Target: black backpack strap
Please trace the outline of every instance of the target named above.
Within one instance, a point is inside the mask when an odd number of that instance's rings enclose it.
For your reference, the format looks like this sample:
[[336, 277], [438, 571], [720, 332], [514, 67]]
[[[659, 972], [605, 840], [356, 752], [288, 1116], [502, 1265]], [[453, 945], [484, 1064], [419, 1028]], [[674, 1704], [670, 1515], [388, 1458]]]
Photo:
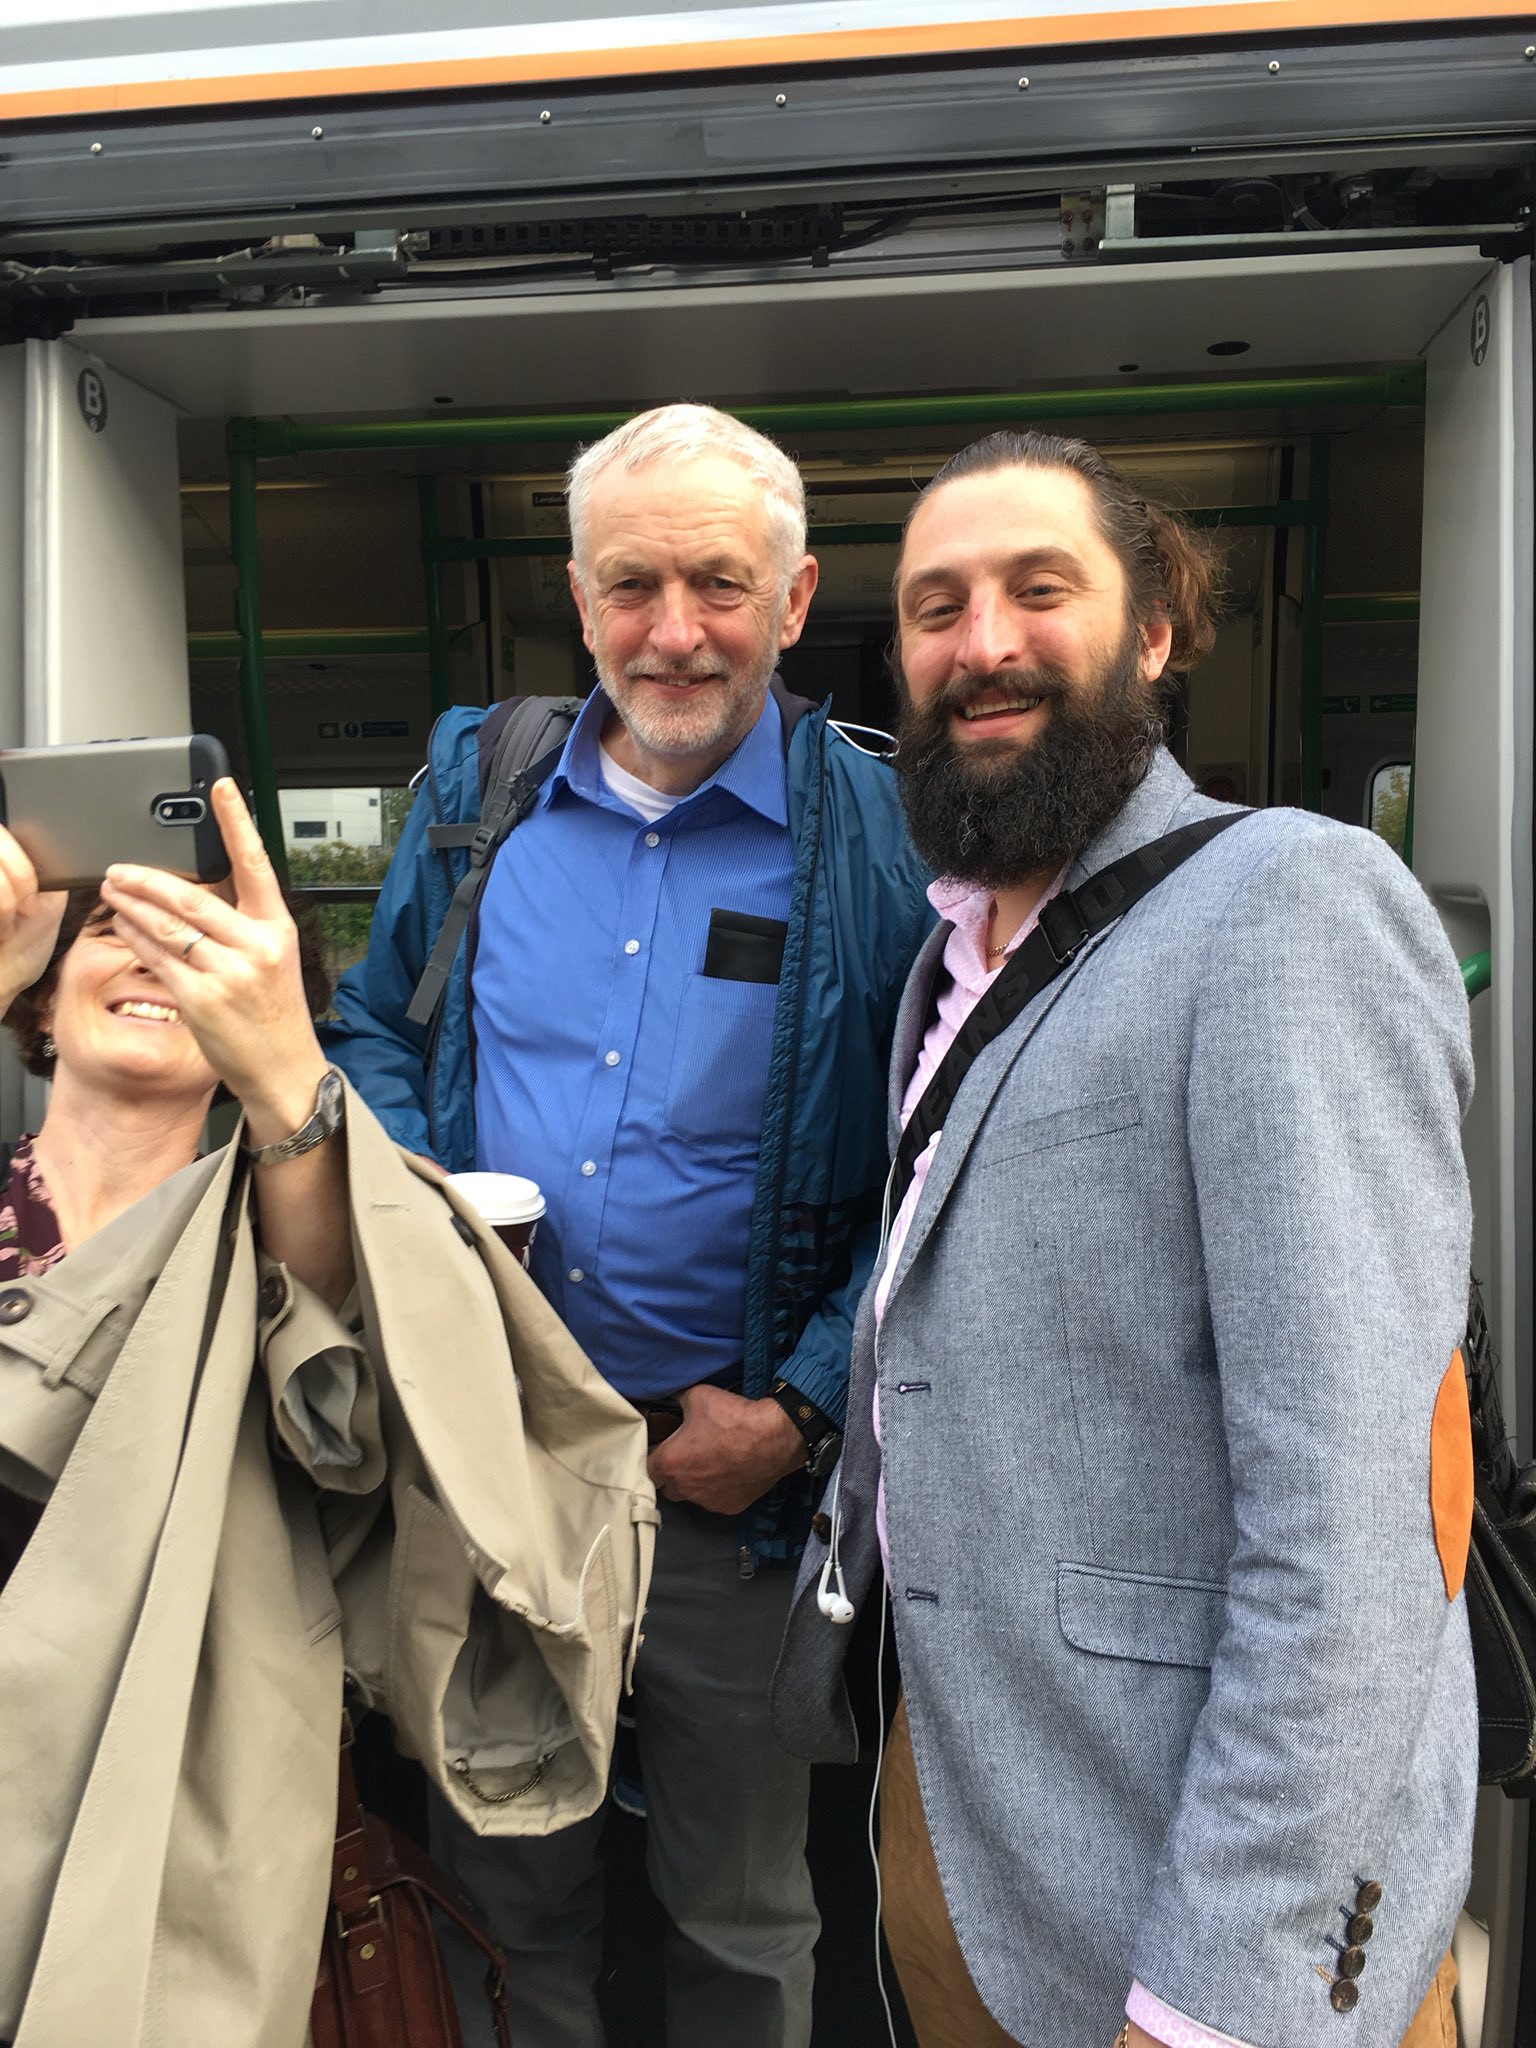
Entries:
[[469, 850], [469, 867], [456, 888], [406, 1012], [406, 1021], [429, 1029], [442, 1003], [453, 961], [497, 851], [532, 808], [540, 786], [557, 765], [582, 701], [574, 698], [518, 698], [493, 708], [482, 725], [479, 740], [480, 818], [455, 824], [439, 824], [427, 827], [427, 842], [434, 851]]
[[[477, 734], [478, 780], [482, 816], [486, 813], [489, 791], [540, 759], [553, 746], [557, 756], [580, 710], [582, 700], [573, 697], [553, 698], [509, 698], [491, 707]], [[473, 845], [479, 821], [470, 820], [452, 824], [439, 824], [428, 827], [428, 843], [434, 851], [462, 850]]]
[[481, 727], [479, 737], [479, 779], [482, 807], [496, 785], [542, 759], [552, 747], [557, 757], [579, 714], [584, 700], [569, 696], [557, 698], [529, 697], [506, 700], [506, 705], [494, 707]]
[[907, 1122], [893, 1160], [886, 1213], [897, 1214], [919, 1158], [943, 1124], [964, 1077], [980, 1051], [1071, 963], [1083, 946], [1111, 926], [1158, 883], [1212, 839], [1249, 812], [1233, 811], [1189, 824], [1139, 848], [1089, 878], [1074, 891], [1064, 892], [1043, 907], [1036, 926], [972, 1009]]

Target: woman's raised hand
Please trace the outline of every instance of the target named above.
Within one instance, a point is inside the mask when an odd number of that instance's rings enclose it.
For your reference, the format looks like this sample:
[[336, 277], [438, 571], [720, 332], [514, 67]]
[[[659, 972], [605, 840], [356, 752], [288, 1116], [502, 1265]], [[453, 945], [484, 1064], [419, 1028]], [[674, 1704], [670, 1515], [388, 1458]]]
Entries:
[[303, 985], [297, 933], [263, 843], [232, 779], [217, 780], [209, 795], [232, 866], [233, 905], [209, 888], [154, 868], [117, 864], [109, 869], [100, 893], [113, 912], [117, 931], [175, 1002], [208, 1062], [245, 1109], [250, 1144], [276, 1143], [304, 1123], [313, 1108], [316, 1086], [327, 1064], [316, 1037]]
[[33, 862], [12, 835], [0, 825], [0, 1011], [8, 1007], [12, 998], [40, 976], [50, 960], [68, 898], [68, 891], [40, 892]]

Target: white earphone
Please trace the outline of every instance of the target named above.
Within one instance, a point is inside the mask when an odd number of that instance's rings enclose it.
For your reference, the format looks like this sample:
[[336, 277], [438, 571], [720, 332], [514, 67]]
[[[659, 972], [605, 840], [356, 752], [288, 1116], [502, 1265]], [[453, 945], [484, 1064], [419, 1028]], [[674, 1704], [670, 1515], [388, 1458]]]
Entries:
[[[830, 1554], [821, 1572], [817, 1598], [818, 1609], [825, 1618], [837, 1624], [847, 1624], [853, 1620], [856, 1612], [854, 1605], [847, 1595], [842, 1567]], [[828, 1581], [835, 1575], [835, 1591]]]
[[820, 1574], [817, 1598], [818, 1609], [822, 1616], [835, 1624], [846, 1625], [855, 1618], [856, 1608], [847, 1595], [844, 1575], [839, 1556], [840, 1518], [840, 1497], [842, 1468], [840, 1463], [834, 1483], [830, 1517], [830, 1530], [828, 1555]]

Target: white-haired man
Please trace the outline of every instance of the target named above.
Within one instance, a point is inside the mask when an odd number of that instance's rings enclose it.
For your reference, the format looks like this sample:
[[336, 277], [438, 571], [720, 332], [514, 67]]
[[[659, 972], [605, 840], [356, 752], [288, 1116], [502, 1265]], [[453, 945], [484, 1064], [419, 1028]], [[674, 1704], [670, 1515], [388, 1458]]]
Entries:
[[[549, 1205], [533, 1246], [532, 1274], [606, 1376], [651, 1417], [663, 1521], [633, 1704], [649, 1815], [649, 1876], [667, 1916], [667, 2038], [674, 2048], [802, 2048], [810, 2033], [811, 1950], [819, 1927], [804, 1859], [808, 1775], [772, 1738], [766, 1699], [814, 1481], [835, 1452], [844, 1409], [852, 1315], [874, 1254], [874, 1217], [886, 1169], [883, 1078], [900, 987], [931, 917], [889, 770], [839, 739], [825, 712], [789, 695], [774, 675], [778, 653], [799, 638], [816, 582], [798, 470], [773, 443], [712, 408], [670, 405], [634, 419], [579, 456], [569, 477], [570, 584], [599, 680], [532, 809], [496, 856], [431, 1042], [403, 1014], [454, 882], [427, 828], [479, 815], [478, 712], [449, 712], [433, 735], [430, 776], [384, 885], [366, 961], [341, 983], [330, 1048], [399, 1142], [455, 1168], [517, 1171], [539, 1181]], [[597, 1816], [544, 1842], [487, 1841], [456, 1828], [437, 1843], [511, 1955], [514, 2037], [529, 2048], [598, 2048], [604, 2036], [592, 1988], [602, 1949]]]

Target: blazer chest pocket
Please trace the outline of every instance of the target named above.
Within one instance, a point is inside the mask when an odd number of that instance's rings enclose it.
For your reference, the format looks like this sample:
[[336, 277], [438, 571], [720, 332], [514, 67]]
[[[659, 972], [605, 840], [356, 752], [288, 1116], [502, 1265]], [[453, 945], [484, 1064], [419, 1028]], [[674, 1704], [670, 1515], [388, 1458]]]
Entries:
[[1133, 1128], [1141, 1124], [1140, 1098], [1133, 1090], [1097, 1100], [1072, 1104], [1036, 1116], [986, 1124], [976, 1145], [977, 1157], [985, 1164], [993, 1164], [1040, 1151]]
[[1064, 1561], [1058, 1565], [1058, 1615], [1063, 1636], [1076, 1647], [1097, 1656], [1195, 1668], [1210, 1668], [1226, 1624], [1227, 1598], [1224, 1584], [1113, 1571]]

